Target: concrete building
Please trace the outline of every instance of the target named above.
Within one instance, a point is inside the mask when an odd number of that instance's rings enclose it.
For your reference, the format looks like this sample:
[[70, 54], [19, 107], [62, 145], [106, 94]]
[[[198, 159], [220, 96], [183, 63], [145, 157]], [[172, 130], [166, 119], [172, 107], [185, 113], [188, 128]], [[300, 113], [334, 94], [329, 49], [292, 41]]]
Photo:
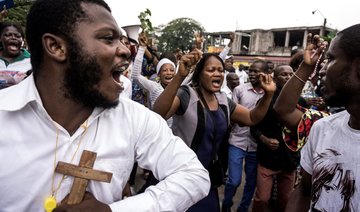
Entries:
[[[261, 57], [270, 60], [276, 64], [286, 63], [290, 60], [291, 51], [296, 48], [301, 49], [305, 49], [307, 35], [308, 33], [324, 35], [326, 36], [332, 33], [336, 33], [337, 30], [322, 26], [317, 26], [307, 27], [302, 27], [278, 28], [266, 29], [239, 30], [235, 31], [235, 38], [230, 53], [235, 56], [235, 61], [250, 62], [256, 57]], [[228, 41], [230, 32], [215, 32], [211, 33], [206, 33], [207, 38], [204, 47], [204, 52], [220, 52]]]

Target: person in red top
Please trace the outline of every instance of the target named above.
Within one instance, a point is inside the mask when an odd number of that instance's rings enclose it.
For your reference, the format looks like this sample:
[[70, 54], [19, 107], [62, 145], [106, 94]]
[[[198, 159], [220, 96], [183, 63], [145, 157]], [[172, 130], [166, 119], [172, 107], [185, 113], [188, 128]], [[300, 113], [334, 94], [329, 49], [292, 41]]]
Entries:
[[327, 112], [304, 108], [298, 105], [297, 104], [303, 88], [307, 80], [317, 68], [316, 66], [320, 64], [321, 60], [324, 55], [323, 51], [324, 51], [327, 45], [318, 35], [313, 36], [309, 33], [308, 38], [308, 44], [307, 49], [315, 49], [315, 47], [320, 46], [312, 54], [313, 56], [304, 53], [304, 60], [294, 74], [282, 89], [274, 105], [274, 109], [278, 116], [278, 117], [285, 127], [283, 131], [284, 142], [291, 151], [299, 151], [303, 146], [310, 131], [312, 124], [319, 119], [330, 115]]

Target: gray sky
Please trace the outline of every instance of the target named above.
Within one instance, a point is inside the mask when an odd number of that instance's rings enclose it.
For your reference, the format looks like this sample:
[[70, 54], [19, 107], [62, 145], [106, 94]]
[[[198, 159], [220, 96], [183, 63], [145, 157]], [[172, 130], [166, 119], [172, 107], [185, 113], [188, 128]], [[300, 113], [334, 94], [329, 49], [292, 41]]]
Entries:
[[[191, 18], [201, 23], [207, 32], [231, 31], [260, 28], [264, 29], [277, 28], [296, 26], [322, 26], [325, 16], [327, 20], [327, 26], [333, 28], [340, 30], [354, 24], [360, 23], [360, 0], [344, 0], [340, 1], [336, 0], [332, 1], [326, 0], [300, 0], [296, 1], [288, 0], [251, 0], [247, 1], [235, 0], [206, 1], [202, 0], [183, 0], [179, 1], [165, 0], [132, 0], [128, 1], [112, 0], [105, 0], [111, 8], [113, 15], [120, 26], [139, 24], [138, 14], [147, 8], [151, 10], [152, 14], [150, 19], [154, 26], [162, 24], [166, 24], [175, 19], [185, 17]], [[319, 10], [313, 16], [312, 12], [315, 10]]]

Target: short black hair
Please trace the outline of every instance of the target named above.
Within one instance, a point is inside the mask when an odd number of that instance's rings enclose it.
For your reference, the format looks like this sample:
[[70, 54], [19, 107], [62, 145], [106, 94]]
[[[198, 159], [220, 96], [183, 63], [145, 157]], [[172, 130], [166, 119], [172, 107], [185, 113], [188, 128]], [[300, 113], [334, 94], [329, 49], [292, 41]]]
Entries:
[[198, 62], [196, 66], [191, 80], [192, 86], [197, 87], [199, 86], [200, 79], [200, 75], [203, 70], [205, 66], [205, 64], [209, 58], [214, 57], [218, 59], [221, 63], [224, 69], [225, 66], [224, 61], [217, 55], [219, 54], [211, 53], [204, 53], [202, 56], [202, 57]]
[[256, 63], [258, 63], [262, 64], [262, 70], [265, 74], [269, 74], [270, 73], [269, 68], [267, 61], [268, 60], [259, 59], [255, 59], [250, 66]]
[[27, 17], [26, 32], [26, 38], [31, 54], [31, 61], [34, 73], [36, 76], [36, 70], [41, 66], [43, 54], [42, 37], [45, 33], [51, 33], [60, 36], [67, 41], [71, 41], [74, 29], [77, 25], [78, 20], [87, 17], [81, 5], [83, 3], [92, 3], [103, 7], [111, 12], [109, 6], [102, 0], [36, 0], [31, 7]]
[[17, 29], [17, 30], [21, 35], [24, 40], [25, 36], [23, 29], [20, 25], [20, 24], [13, 22], [1, 22], [0, 25], [0, 35], [2, 34], [4, 30], [8, 27], [12, 27], [11, 26]]
[[236, 73], [232, 72], [226, 74], [226, 79], [227, 81], [231, 79], [231, 77], [235, 76], [236, 77], [237, 76], [238, 78], [238, 75]]
[[290, 65], [286, 64], [280, 64], [276, 66], [276, 69], [275, 67], [273, 74], [274, 72], [274, 77], [276, 77], [283, 71], [284, 67], [285, 67], [289, 66], [293, 72], [293, 70], [292, 67]]
[[339, 32], [338, 35], [340, 36], [339, 43], [339, 48], [343, 50], [345, 54], [351, 60], [360, 57], [360, 24], [356, 24], [349, 27]]

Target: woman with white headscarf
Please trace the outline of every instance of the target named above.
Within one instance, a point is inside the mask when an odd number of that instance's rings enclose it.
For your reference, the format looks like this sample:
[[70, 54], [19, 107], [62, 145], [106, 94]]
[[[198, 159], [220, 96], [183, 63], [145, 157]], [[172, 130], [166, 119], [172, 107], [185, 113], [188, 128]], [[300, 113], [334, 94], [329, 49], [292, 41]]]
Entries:
[[[157, 74], [159, 78], [159, 82], [154, 81], [147, 78], [141, 74], [143, 59], [147, 45], [147, 38], [144, 33], [140, 33], [138, 39], [139, 43], [139, 47], [134, 61], [131, 78], [133, 82], [138, 83], [141, 87], [149, 92], [149, 97], [151, 110], [155, 101], [158, 97], [163, 91], [166, 86], [170, 83], [174, 76], [176, 72], [176, 65], [170, 60], [166, 58], [161, 59], [157, 64], [156, 69]], [[172, 124], [172, 119], [168, 119], [167, 122], [170, 128]]]

